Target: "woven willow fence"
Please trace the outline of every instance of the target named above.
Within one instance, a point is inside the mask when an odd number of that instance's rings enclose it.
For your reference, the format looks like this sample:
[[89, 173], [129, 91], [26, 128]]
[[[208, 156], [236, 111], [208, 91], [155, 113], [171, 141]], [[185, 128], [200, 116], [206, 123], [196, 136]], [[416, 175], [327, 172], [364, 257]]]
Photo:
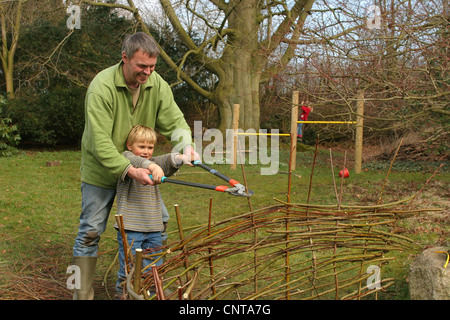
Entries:
[[369, 266], [377, 266], [379, 271], [393, 258], [387, 256], [387, 252], [407, 249], [411, 244], [411, 239], [388, 231], [398, 220], [418, 214], [421, 210], [409, 210], [404, 201], [373, 206], [341, 206], [339, 210], [331, 206], [281, 203], [199, 228], [184, 237], [180, 228], [181, 240], [163, 248], [163, 253], [157, 254], [143, 252], [143, 259], [165, 259], [161, 266], [136, 271], [133, 266], [127, 280], [127, 289], [131, 297], [137, 299], [307, 299], [351, 299], [360, 298], [386, 288], [393, 284], [393, 279], [382, 279], [378, 284], [374, 284], [375, 272], [368, 272]]
[[[392, 285], [395, 279], [380, 277], [380, 271], [392, 258], [387, 253], [409, 249], [413, 244], [410, 238], [390, 232], [398, 221], [426, 211], [433, 211], [442, 209], [417, 209], [412, 203], [424, 188], [410, 198], [392, 203], [380, 204], [385, 184], [380, 192], [378, 204], [370, 206], [343, 206], [334, 181], [338, 205], [311, 205], [309, 201], [318, 143], [318, 137], [311, 175], [307, 204], [290, 203], [291, 175], [288, 184], [288, 202], [277, 200], [278, 204], [250, 212], [211, 224], [211, 198], [208, 225], [196, 229], [186, 236], [182, 229], [179, 207], [175, 206], [180, 240], [163, 248], [161, 253], [137, 252], [135, 257], [129, 253], [130, 265], [126, 283], [126, 290], [132, 299], [193, 299], [197, 300], [218, 299], [357, 299], [374, 294]], [[134, 266], [141, 265], [142, 259], [165, 260], [161, 267], [151, 266], [142, 269]], [[402, 142], [401, 140], [386, 176], [386, 182]], [[334, 178], [332, 154], [330, 149], [331, 172]], [[442, 164], [426, 183], [427, 184], [442, 166]], [[346, 168], [346, 153], [343, 160]], [[343, 182], [341, 178], [341, 195]]]

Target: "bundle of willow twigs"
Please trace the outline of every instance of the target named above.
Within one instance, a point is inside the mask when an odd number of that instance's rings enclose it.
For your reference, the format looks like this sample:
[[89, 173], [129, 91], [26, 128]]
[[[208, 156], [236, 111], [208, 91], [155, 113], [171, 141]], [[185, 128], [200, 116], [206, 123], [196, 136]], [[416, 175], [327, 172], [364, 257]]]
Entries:
[[[172, 293], [164, 295], [165, 299], [312, 299], [321, 298], [336, 299], [358, 298], [385, 288], [393, 284], [393, 279], [384, 279], [373, 289], [367, 282], [372, 273], [367, 273], [368, 266], [375, 265], [381, 268], [393, 258], [385, 256], [390, 251], [404, 250], [413, 244], [411, 239], [388, 231], [398, 220], [420, 213], [420, 210], [407, 209], [400, 202], [373, 206], [341, 206], [340, 210], [327, 206], [281, 203], [199, 228], [180, 240], [165, 247], [162, 254], [143, 254], [146, 259], [164, 258], [165, 262], [159, 268], [155, 279], [155, 272], [150, 269], [140, 271], [142, 281], [137, 285], [127, 287], [133, 298], [159, 298], [148, 293], [155, 293], [155, 280]], [[135, 273], [129, 273], [130, 283]]]

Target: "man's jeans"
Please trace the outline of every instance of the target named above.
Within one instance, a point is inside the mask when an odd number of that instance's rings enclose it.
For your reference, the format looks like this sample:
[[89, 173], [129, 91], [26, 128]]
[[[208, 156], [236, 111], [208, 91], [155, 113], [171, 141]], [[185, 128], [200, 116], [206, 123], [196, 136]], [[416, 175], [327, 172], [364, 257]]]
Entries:
[[96, 257], [98, 249], [98, 244], [101, 235], [106, 229], [108, 217], [112, 207], [116, 193], [116, 189], [107, 189], [99, 187], [82, 182], [81, 186], [82, 200], [82, 208], [80, 218], [80, 225], [73, 249], [73, 256]]

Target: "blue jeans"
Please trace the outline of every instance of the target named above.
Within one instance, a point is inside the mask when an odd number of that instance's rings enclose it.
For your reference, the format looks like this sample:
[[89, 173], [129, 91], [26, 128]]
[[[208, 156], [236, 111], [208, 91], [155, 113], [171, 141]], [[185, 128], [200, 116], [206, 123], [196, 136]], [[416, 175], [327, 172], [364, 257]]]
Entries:
[[297, 135], [303, 136], [302, 135], [302, 129], [303, 123], [298, 123], [297, 128]]
[[[140, 249], [144, 250], [152, 248], [156, 250], [150, 253], [150, 254], [163, 252], [161, 250], [157, 250], [162, 247], [162, 243], [161, 232], [140, 232], [125, 230], [126, 235], [128, 243], [131, 247], [131, 253], [135, 256], [135, 250], [140, 248]], [[126, 276], [125, 271], [125, 254], [121, 234], [118, 230], [117, 234], [117, 238], [119, 245], [119, 264], [118, 279], [116, 285], [116, 291], [119, 295], [123, 290], [121, 283], [125, 280]], [[154, 260], [143, 259], [142, 264], [142, 268], [143, 268], [151, 264]], [[155, 263], [156, 267], [162, 264], [162, 258]], [[155, 255], [155, 259], [159, 258]], [[147, 269], [146, 272], [151, 270]]]
[[82, 182], [81, 187], [82, 199], [79, 231], [78, 232], [73, 249], [73, 256], [96, 257], [98, 249], [98, 244], [101, 235], [106, 229], [108, 217], [112, 207], [116, 193], [116, 189], [107, 189], [99, 187]]

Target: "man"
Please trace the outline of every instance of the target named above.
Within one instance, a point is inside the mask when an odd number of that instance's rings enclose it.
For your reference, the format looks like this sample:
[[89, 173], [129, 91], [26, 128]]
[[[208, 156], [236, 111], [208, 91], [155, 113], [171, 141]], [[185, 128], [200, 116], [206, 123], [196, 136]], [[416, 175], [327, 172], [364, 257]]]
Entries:
[[162, 182], [159, 180], [151, 181], [148, 169], [133, 167], [121, 153], [125, 150], [127, 137], [132, 126], [139, 124], [154, 128], [179, 147], [184, 148], [184, 152], [198, 158], [191, 144], [191, 131], [175, 101], [169, 85], [154, 71], [159, 51], [155, 41], [145, 33], [140, 32], [125, 38], [122, 48], [122, 59], [119, 63], [100, 72], [92, 81], [87, 91], [85, 101], [85, 125], [82, 141], [81, 179], [82, 205], [79, 230], [73, 249], [73, 262], [80, 268], [81, 288], [74, 293], [74, 299], [93, 299], [92, 283], [96, 264], [99, 238], [106, 228], [108, 217], [114, 200], [117, 181], [127, 176], [145, 185], [151, 185]]

